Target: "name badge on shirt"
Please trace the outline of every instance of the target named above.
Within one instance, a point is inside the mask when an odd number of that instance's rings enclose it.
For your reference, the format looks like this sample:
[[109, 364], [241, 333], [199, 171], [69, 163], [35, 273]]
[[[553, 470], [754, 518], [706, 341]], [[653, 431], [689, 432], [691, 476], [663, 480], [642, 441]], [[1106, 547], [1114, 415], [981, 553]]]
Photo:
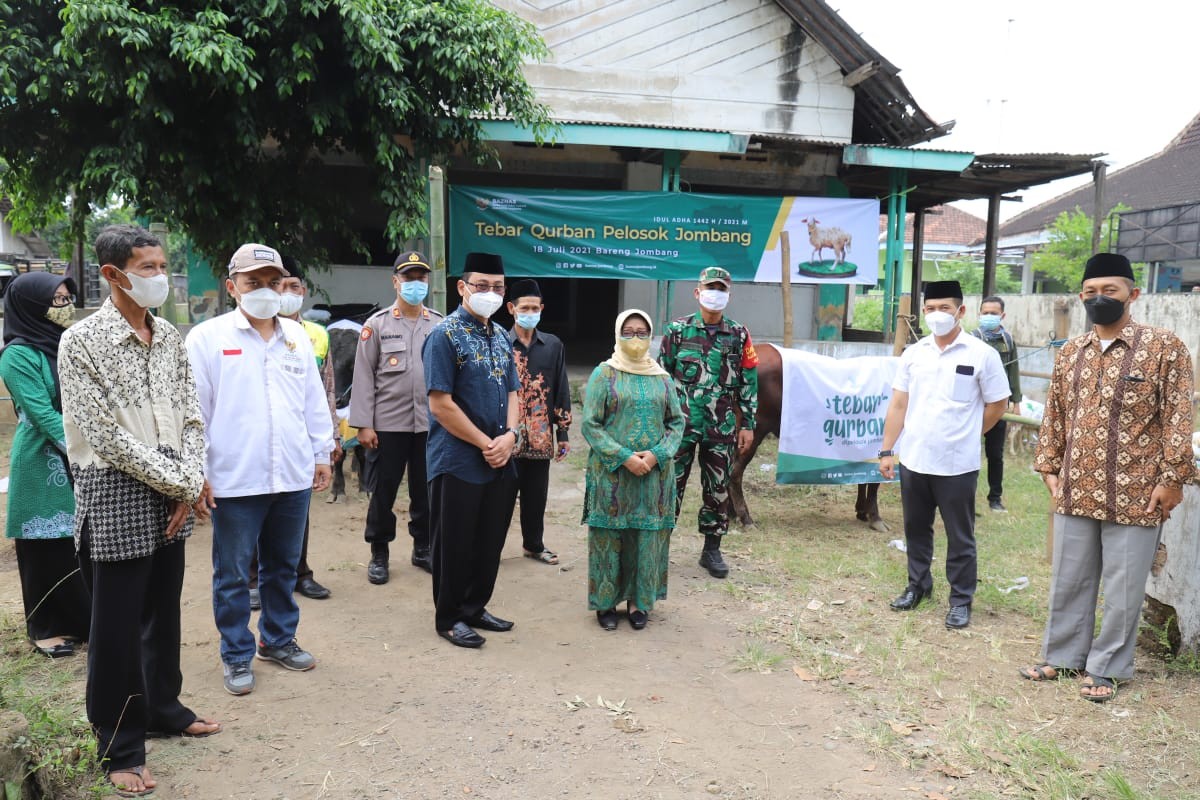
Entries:
[[293, 375], [302, 375], [305, 373], [303, 356], [293, 350], [282, 353], [281, 366], [284, 372]]

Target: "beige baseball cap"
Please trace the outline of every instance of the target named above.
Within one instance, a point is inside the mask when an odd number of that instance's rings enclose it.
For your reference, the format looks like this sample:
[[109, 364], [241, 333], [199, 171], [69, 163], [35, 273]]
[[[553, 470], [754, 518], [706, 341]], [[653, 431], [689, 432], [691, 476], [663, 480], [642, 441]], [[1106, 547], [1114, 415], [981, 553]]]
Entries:
[[285, 278], [291, 274], [284, 268], [280, 254], [274, 249], [261, 244], [249, 243], [241, 246], [233, 255], [228, 265], [228, 275], [251, 271], [265, 267], [275, 267]]

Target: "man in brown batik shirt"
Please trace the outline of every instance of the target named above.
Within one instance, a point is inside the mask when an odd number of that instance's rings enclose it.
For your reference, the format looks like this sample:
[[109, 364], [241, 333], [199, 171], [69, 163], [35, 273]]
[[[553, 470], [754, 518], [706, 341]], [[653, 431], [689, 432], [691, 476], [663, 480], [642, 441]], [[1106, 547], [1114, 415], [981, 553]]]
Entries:
[[[1080, 696], [1101, 703], [1116, 695], [1116, 680], [1130, 679], [1144, 589], [1163, 523], [1182, 500], [1182, 485], [1194, 479], [1195, 469], [1191, 447], [1193, 374], [1191, 357], [1182, 341], [1169, 331], [1132, 322], [1129, 305], [1140, 295], [1127, 257], [1101, 252], [1087, 261], [1080, 294], [1093, 330], [1066, 343], [1055, 362], [1034, 467], [1041, 473], [1055, 503], [1053, 571], [1042, 664], [1020, 670], [1023, 677], [1038, 681], [1087, 670]], [[1099, 635], [1093, 633], [1100, 580], [1104, 583], [1105, 605]]]

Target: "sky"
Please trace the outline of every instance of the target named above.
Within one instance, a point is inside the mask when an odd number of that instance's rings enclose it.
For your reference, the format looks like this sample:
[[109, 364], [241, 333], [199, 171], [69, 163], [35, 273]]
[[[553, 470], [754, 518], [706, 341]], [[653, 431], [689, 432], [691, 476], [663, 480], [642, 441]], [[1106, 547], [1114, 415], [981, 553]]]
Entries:
[[[831, 6], [871, 45], [900, 70], [899, 76], [923, 110], [937, 122], [957, 120], [953, 132], [930, 143], [932, 148], [978, 152], [1105, 154], [1109, 173], [1159, 152], [1200, 110], [1200, 76], [1194, 66], [1200, 5], [1190, 0], [916, 0], [829, 0]], [[1023, 203], [1001, 203], [1002, 221], [1090, 180], [1090, 174], [1022, 191]], [[980, 217], [986, 216], [986, 200], [955, 204]]]

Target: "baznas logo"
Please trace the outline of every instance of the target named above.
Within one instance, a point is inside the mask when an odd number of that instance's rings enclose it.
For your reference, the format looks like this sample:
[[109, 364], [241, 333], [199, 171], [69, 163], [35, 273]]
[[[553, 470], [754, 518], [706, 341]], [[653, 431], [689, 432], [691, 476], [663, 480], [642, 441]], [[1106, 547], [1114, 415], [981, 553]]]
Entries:
[[484, 198], [476, 198], [474, 202], [480, 210], [487, 210], [490, 205], [490, 201]]

